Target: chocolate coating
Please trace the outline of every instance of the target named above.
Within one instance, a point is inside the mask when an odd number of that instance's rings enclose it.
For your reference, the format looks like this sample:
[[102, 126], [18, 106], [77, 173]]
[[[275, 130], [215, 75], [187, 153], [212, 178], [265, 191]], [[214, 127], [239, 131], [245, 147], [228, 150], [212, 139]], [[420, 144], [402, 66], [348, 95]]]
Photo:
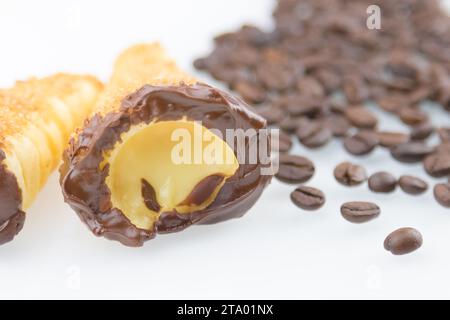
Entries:
[[25, 214], [21, 209], [22, 205], [22, 198], [21, 191], [18, 185], [16, 177], [8, 170], [3, 162], [6, 156], [2, 150], [0, 150], [0, 245], [8, 242], [12, 240], [18, 232], [20, 232], [24, 224]]
[[[100, 164], [106, 151], [112, 150], [122, 133], [127, 132], [131, 126], [143, 123], [177, 120], [183, 118], [193, 121], [201, 121], [206, 128], [219, 130], [225, 137], [226, 129], [264, 129], [267, 121], [248, 110], [244, 102], [226, 93], [204, 84], [187, 85], [181, 84], [177, 86], [153, 86], [147, 85], [125, 98], [119, 110], [108, 113], [103, 116], [97, 114], [88, 121], [76, 139], [72, 139], [64, 155], [64, 162], [60, 169], [60, 181], [65, 199], [95, 235], [118, 241], [127, 246], [141, 246], [146, 241], [153, 238], [158, 233], [168, 233], [182, 230], [193, 224], [209, 224], [240, 217], [247, 212], [260, 196], [265, 186], [269, 183], [271, 176], [261, 175], [260, 170], [263, 166], [258, 159], [258, 164], [241, 164], [234, 175], [228, 178], [212, 203], [205, 209], [189, 213], [163, 212], [151, 230], [140, 229], [133, 225], [119, 209], [112, 207], [110, 191], [105, 182], [109, 169], [108, 163], [100, 170]], [[251, 141], [245, 141], [245, 149], [248, 153]]]

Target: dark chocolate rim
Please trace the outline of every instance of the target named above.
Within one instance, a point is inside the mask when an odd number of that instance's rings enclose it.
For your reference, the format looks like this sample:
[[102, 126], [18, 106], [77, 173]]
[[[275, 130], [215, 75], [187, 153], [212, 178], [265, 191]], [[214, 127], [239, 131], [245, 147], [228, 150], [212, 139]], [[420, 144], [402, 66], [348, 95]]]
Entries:
[[[151, 230], [146, 230], [135, 227], [119, 209], [113, 208], [110, 199], [110, 191], [105, 182], [109, 168], [108, 164], [100, 171], [99, 166], [102, 161], [104, 152], [112, 150], [116, 142], [120, 140], [120, 135], [129, 130], [132, 125], [154, 121], [178, 120], [184, 117], [193, 121], [201, 121], [205, 127], [220, 130], [225, 137], [225, 129], [261, 129], [266, 127], [266, 120], [248, 110], [244, 102], [226, 93], [204, 84], [199, 83], [194, 85], [164, 86], [154, 86], [146, 85], [123, 100], [119, 111], [109, 113], [103, 116], [96, 115], [86, 122], [84, 127], [75, 138], [71, 139], [69, 147], [65, 152], [60, 170], [60, 180], [65, 200], [77, 213], [95, 235], [118, 241], [127, 246], [141, 246], [146, 241], [155, 237], [156, 233], [169, 233], [179, 231], [195, 223], [210, 224], [242, 216], [258, 199], [271, 177], [260, 174], [261, 162], [253, 165], [241, 164], [235, 174], [226, 181], [213, 203], [203, 210], [187, 214], [179, 214], [175, 212], [167, 212], [162, 214]], [[250, 142], [246, 141], [245, 148], [247, 152]]]
[[3, 150], [0, 149], [0, 245], [4, 244], [13, 240], [16, 235], [20, 232], [23, 227], [25, 219], [25, 214], [22, 210], [22, 195], [15, 175], [7, 169], [4, 160], [6, 156]]

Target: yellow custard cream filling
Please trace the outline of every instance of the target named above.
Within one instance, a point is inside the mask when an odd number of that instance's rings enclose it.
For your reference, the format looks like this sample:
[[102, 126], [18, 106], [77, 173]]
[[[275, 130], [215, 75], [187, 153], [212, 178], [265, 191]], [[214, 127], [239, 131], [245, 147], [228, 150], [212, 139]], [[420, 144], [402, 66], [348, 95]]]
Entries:
[[[111, 199], [113, 207], [120, 209], [135, 226], [144, 229], [151, 229], [160, 213], [175, 210], [180, 213], [188, 213], [203, 209], [213, 202], [226, 180], [234, 174], [240, 165], [231, 147], [220, 137], [199, 123], [182, 119], [174, 121], [163, 121], [137, 125], [121, 135], [121, 141], [117, 143], [112, 151], [104, 155], [102, 166], [109, 163], [109, 174], [105, 181], [111, 192]], [[220, 182], [207, 190], [207, 195], [199, 198], [203, 199], [201, 203], [189, 200], [195, 192], [195, 187], [201, 185], [204, 180], [213, 175], [223, 177]], [[157, 205], [150, 208], [144, 201], [143, 190], [143, 181], [152, 187]]]

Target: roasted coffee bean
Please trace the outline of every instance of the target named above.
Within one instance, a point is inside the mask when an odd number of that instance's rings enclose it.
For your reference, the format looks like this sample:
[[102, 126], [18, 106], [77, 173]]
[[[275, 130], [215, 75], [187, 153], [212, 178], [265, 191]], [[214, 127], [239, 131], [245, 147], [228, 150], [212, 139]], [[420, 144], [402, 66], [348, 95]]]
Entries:
[[378, 138], [375, 132], [369, 131], [361, 131], [353, 135], [348, 137], [344, 139], [344, 146], [347, 151], [352, 154], [357, 155], [364, 155], [368, 154], [373, 151], [378, 144]]
[[257, 113], [261, 116], [266, 119], [268, 124], [272, 124], [277, 123], [283, 120], [286, 116], [285, 112], [279, 108], [275, 108], [271, 106], [261, 106], [256, 109]]
[[433, 148], [423, 143], [419, 142], [409, 142], [403, 143], [398, 145], [391, 149], [391, 155], [397, 160], [401, 162], [410, 163], [418, 162], [422, 161], [425, 157], [433, 152]]
[[434, 130], [433, 126], [427, 121], [423, 122], [423, 123], [416, 125], [412, 127], [411, 128], [410, 136], [411, 140], [424, 140], [430, 137]]
[[350, 163], [351, 162], [343, 162], [337, 166], [334, 170], [334, 176], [338, 182], [344, 185], [349, 186], [354, 186], [359, 185], [366, 181], [368, 177], [366, 170], [362, 166]]
[[306, 210], [316, 210], [323, 206], [325, 202], [325, 196], [323, 192], [315, 188], [311, 187], [303, 186], [299, 186], [292, 192], [290, 196], [293, 203], [300, 208]]
[[247, 67], [249, 66], [253, 67], [259, 65], [260, 59], [260, 55], [257, 49], [250, 46], [241, 46], [236, 48], [229, 53], [228, 58], [228, 64], [233, 66], [240, 67]]
[[340, 101], [332, 100], [329, 102], [330, 106], [330, 110], [332, 113], [339, 114], [344, 114], [348, 106], [342, 102]]
[[275, 64], [282, 64], [287, 62], [288, 58], [285, 52], [284, 52], [278, 48], [272, 47], [268, 47], [263, 49], [262, 54], [264, 62]]
[[314, 72], [314, 75], [319, 82], [320, 82], [327, 93], [331, 93], [339, 88], [341, 84], [341, 79], [337, 73], [328, 68], [322, 68]]
[[401, 228], [394, 231], [388, 235], [384, 242], [384, 248], [388, 251], [395, 255], [401, 255], [410, 253], [416, 250], [422, 246], [423, 240], [421, 233], [417, 230], [413, 228], [408, 227], [406, 228]]
[[199, 59], [195, 59], [193, 64], [196, 69], [201, 70], [207, 70], [208, 68], [208, 59], [206, 58], [197, 58]]
[[263, 102], [266, 98], [266, 92], [263, 87], [251, 83], [247, 81], [238, 81], [237, 83], [233, 85], [233, 89], [238, 92], [243, 99], [247, 102], [251, 104], [257, 104]]
[[438, 145], [434, 148], [434, 152], [437, 154], [450, 154], [450, 142], [445, 142]]
[[429, 97], [431, 91], [429, 87], [425, 86], [422, 86], [415, 89], [409, 93], [408, 94], [407, 96], [409, 100], [412, 105], [416, 105], [425, 100]]
[[214, 64], [210, 66], [208, 70], [215, 79], [226, 82], [230, 84], [234, 83], [236, 79], [237, 74], [236, 71], [231, 68], [228, 68], [227, 66], [220, 64]]
[[387, 172], [382, 171], [371, 175], [368, 180], [368, 185], [370, 190], [374, 192], [381, 193], [388, 193], [392, 192], [396, 189], [397, 183], [397, 179], [391, 174]]
[[387, 92], [386, 88], [384, 86], [375, 84], [371, 84], [369, 87], [370, 92], [370, 96], [373, 100], [377, 101], [381, 99], [386, 96]]
[[437, 130], [439, 137], [442, 142], [450, 142], [450, 128], [448, 127], [442, 127]]
[[322, 123], [315, 121], [303, 121], [298, 127], [296, 131], [297, 136], [300, 142], [305, 146], [309, 148], [316, 148], [320, 147], [324, 145], [331, 140], [332, 136], [331, 130]]
[[424, 193], [428, 188], [428, 184], [423, 180], [419, 178], [412, 176], [408, 175], [404, 175], [399, 178], [399, 179], [398, 183], [400, 187], [404, 192], [412, 195], [416, 195]]
[[303, 125], [307, 120], [303, 118], [299, 118], [288, 116], [287, 116], [277, 123], [279, 127], [279, 128], [289, 133], [294, 133], [297, 129], [298, 127]]
[[353, 223], [362, 223], [367, 222], [374, 219], [378, 217], [380, 213], [380, 209], [378, 205], [370, 202], [347, 202], [342, 205], [340, 210], [343, 217], [347, 220]]
[[279, 157], [279, 169], [275, 176], [278, 180], [287, 183], [293, 183], [291, 184], [303, 183], [307, 181], [314, 175], [315, 169], [314, 165], [309, 159], [300, 156], [292, 155], [281, 154]]
[[381, 109], [382, 109], [387, 112], [393, 113], [397, 113], [398, 112], [403, 108], [410, 105], [409, 100], [409, 99], [404, 96], [400, 95], [390, 95], [386, 96], [381, 96], [377, 101], [377, 102]]
[[300, 116], [306, 116], [313, 117], [320, 113], [322, 105], [322, 100], [316, 97], [310, 96], [304, 96], [296, 94], [294, 95], [289, 95], [282, 98], [277, 101], [279, 103], [280, 107], [285, 108], [290, 115], [295, 117]]
[[450, 176], [450, 154], [442, 154], [436, 153], [438, 154], [432, 154], [428, 156], [424, 159], [424, 166], [425, 170], [430, 176], [438, 178], [448, 176]]
[[307, 76], [300, 78], [297, 82], [297, 88], [298, 92], [302, 95], [316, 97], [321, 97], [325, 95], [325, 91], [321, 83], [314, 78], [309, 76]]
[[330, 129], [334, 137], [345, 137], [352, 126], [350, 124], [346, 117], [336, 114], [334, 115], [328, 116], [324, 121], [324, 125]]
[[379, 142], [379, 145], [387, 148], [391, 148], [396, 146], [400, 144], [408, 142], [410, 138], [408, 134], [403, 133], [399, 132], [381, 131], [378, 131], [377, 134]]
[[443, 206], [447, 208], [450, 208], [450, 182], [448, 183], [440, 183], [435, 185], [434, 190], [434, 196], [437, 202]]
[[348, 102], [352, 104], [357, 104], [362, 102], [368, 99], [370, 93], [366, 85], [363, 80], [357, 77], [354, 76], [344, 79], [343, 84], [343, 90]]
[[399, 115], [401, 121], [408, 125], [417, 125], [424, 122], [428, 120], [428, 118], [427, 114], [423, 112], [423, 111], [416, 107], [405, 107], [400, 110]]
[[288, 152], [292, 147], [292, 141], [290, 135], [280, 131], [279, 134], [279, 152]]
[[272, 90], [285, 90], [292, 86], [295, 80], [295, 74], [292, 69], [279, 64], [266, 64], [260, 64], [257, 66], [256, 73], [259, 80], [265, 85], [267, 89]]
[[240, 33], [240, 37], [250, 44], [258, 48], [264, 46], [268, 46], [274, 43], [277, 39], [279, 35], [275, 32], [265, 32], [257, 27], [248, 25], [244, 25], [239, 32]]
[[365, 129], [372, 129], [376, 127], [378, 121], [376, 117], [368, 110], [363, 107], [350, 107], [345, 110], [345, 115], [346, 117], [355, 127]]

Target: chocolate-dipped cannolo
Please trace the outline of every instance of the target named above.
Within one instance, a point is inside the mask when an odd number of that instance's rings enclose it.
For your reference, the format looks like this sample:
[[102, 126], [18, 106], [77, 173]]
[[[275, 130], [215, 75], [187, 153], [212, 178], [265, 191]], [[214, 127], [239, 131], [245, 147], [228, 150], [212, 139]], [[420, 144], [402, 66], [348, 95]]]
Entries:
[[96, 99], [102, 87], [101, 83], [89, 76], [79, 76], [58, 74], [44, 79], [33, 79], [17, 83], [12, 89], [0, 90], [0, 244], [11, 241], [22, 228], [25, 220], [25, 210], [29, 207], [52, 171], [60, 163], [62, 153], [73, 130], [83, 122], [84, 118], [91, 113]]
[[[94, 114], [76, 134], [65, 152], [60, 181], [65, 199], [95, 235], [118, 241], [127, 246], [139, 246], [159, 233], [176, 232], [196, 223], [208, 224], [242, 216], [255, 203], [272, 176], [263, 173], [262, 167], [267, 164], [258, 156], [256, 161], [239, 161], [239, 147], [248, 153], [255, 142], [267, 142], [269, 138], [258, 133], [266, 127], [266, 121], [249, 110], [244, 102], [220, 90], [199, 82], [179, 69], [158, 44], [136, 45], [128, 49], [118, 58], [110, 81], [94, 109]], [[226, 141], [227, 129], [243, 131], [252, 130], [257, 133], [253, 139]], [[196, 143], [206, 143], [201, 148], [194, 148]]]

